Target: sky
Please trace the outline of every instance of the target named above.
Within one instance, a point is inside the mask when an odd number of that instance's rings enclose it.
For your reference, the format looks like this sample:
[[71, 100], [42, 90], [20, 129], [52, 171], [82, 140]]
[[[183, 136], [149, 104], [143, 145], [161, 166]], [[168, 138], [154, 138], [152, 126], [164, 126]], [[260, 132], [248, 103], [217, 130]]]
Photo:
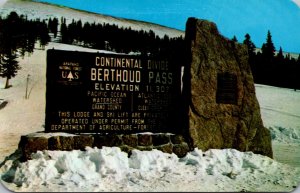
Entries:
[[283, 51], [300, 53], [300, 0], [209, 0], [35, 0], [38, 1], [47, 2], [74, 8], [102, 14], [125, 18], [151, 22], [185, 31], [185, 24], [189, 16], [209, 20], [216, 23], [220, 32], [226, 37], [231, 38], [235, 35], [240, 43], [245, 39], [246, 32], [250, 34], [252, 40], [257, 47], [261, 47], [266, 41], [268, 29], [271, 32], [273, 41], [277, 50], [282, 47]]

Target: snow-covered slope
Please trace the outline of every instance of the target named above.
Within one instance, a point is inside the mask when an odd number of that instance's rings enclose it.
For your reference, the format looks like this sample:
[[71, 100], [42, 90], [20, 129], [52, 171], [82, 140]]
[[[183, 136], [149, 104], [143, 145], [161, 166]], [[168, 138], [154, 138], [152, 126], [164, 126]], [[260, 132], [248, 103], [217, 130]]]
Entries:
[[39, 18], [42, 19], [47, 19], [51, 17], [53, 18], [55, 17], [59, 19], [62, 17], [66, 18], [68, 24], [72, 21], [72, 19], [76, 20], [80, 20], [84, 23], [85, 22], [107, 23], [119, 25], [117, 26], [121, 27], [131, 27], [131, 29], [149, 31], [150, 29], [154, 31], [156, 35], [163, 37], [166, 33], [170, 37], [175, 37], [184, 36], [184, 32], [179, 30], [174, 29], [151, 23], [143, 22], [142, 21], [130, 20], [114, 17], [98, 14], [85, 12], [65, 7], [61, 7], [48, 4], [35, 2], [31, 1], [13, 0], [8, 0], [0, 9], [0, 14], [4, 16], [8, 14], [12, 11], [16, 11], [19, 14], [27, 15], [29, 19]]

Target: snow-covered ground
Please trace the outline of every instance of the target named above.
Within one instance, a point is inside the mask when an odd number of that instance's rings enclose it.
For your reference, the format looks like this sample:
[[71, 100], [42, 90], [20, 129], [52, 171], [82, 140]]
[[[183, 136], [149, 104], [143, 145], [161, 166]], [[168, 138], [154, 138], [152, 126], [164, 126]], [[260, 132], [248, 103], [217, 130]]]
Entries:
[[[18, 59], [22, 68], [10, 82], [13, 87], [3, 90], [5, 79], [0, 78], [0, 98], [7, 102], [6, 106], [0, 110], [0, 173], [3, 184], [10, 189], [16, 191], [45, 191], [49, 192], [54, 191], [148, 191], [203, 191], [208, 192], [241, 191], [266, 191], [270, 192], [277, 191], [285, 192], [293, 190], [299, 185], [300, 179], [300, 91], [261, 85], [256, 85], [256, 92], [261, 108], [262, 118], [265, 126], [271, 130], [274, 159], [248, 152], [241, 152], [231, 149], [202, 151], [197, 148], [182, 159], [173, 154], [168, 154], [155, 150], [142, 152], [137, 150], [129, 157], [117, 147], [100, 149], [87, 147], [85, 152], [77, 150], [72, 152], [54, 151], [48, 151], [38, 152], [34, 155], [34, 159], [23, 163], [18, 162], [19, 152], [16, 151], [21, 135], [44, 130], [43, 126], [45, 117], [46, 63], [46, 50], [37, 49], [32, 55]], [[60, 8], [62, 10], [42, 5], [38, 14], [82, 18], [91, 21], [101, 21], [93, 14], [88, 15]], [[50, 43], [45, 49], [59, 49], [95, 52], [96, 50], [69, 45]], [[37, 14], [37, 9], [33, 7], [32, 1], [27, 3], [23, 10], [33, 15]], [[29, 98], [25, 100], [27, 77], [29, 77], [28, 87], [29, 93]], [[15, 6], [15, 10], [21, 10], [13, 3], [4, 5]], [[164, 33], [166, 29], [159, 28], [160, 34]], [[12, 2], [21, 3], [25, 2], [13, 0]], [[144, 23], [141, 28], [147, 27]]]
[[300, 90], [294, 91], [296, 90], [262, 85], [256, 85], [256, 94], [260, 104], [262, 117], [265, 126], [271, 131], [272, 139], [273, 152], [275, 160], [295, 166], [300, 167]]

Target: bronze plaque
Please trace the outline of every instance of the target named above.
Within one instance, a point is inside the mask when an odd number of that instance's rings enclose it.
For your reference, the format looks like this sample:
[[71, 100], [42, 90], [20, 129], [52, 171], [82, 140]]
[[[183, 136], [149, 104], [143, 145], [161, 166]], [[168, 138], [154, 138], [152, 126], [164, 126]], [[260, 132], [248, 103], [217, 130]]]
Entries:
[[228, 104], [237, 104], [237, 97], [238, 99], [237, 92], [237, 76], [233, 74], [229, 73], [221, 73], [223, 74], [218, 74], [217, 79], [217, 92], [216, 99], [217, 103]]

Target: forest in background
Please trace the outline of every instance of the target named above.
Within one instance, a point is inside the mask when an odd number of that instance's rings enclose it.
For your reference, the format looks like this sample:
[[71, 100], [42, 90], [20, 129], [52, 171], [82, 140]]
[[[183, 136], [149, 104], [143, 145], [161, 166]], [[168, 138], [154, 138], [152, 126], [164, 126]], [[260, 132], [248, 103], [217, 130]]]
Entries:
[[[0, 17], [0, 76], [6, 78], [5, 88], [9, 88], [9, 80], [17, 75], [18, 70], [21, 68], [17, 61], [17, 57], [23, 57], [26, 53], [31, 54], [34, 50], [35, 43], [39, 42], [42, 49], [51, 41], [61, 43], [77, 45], [90, 48], [113, 51], [119, 53], [131, 53], [156, 57], [165, 57], [180, 65], [184, 65], [184, 56], [185, 42], [183, 37], [169, 38], [168, 34], [163, 37], [157, 36], [153, 31], [135, 30], [128, 28], [120, 27], [114, 24], [102, 23], [92, 23], [72, 20], [68, 25], [65, 18], [50, 18], [46, 20], [30, 20], [24, 15], [19, 16], [16, 12], [12, 12], [4, 18]], [[295, 89], [300, 89], [300, 54], [297, 59], [292, 57], [288, 54], [284, 56], [282, 48], [277, 52], [272, 41], [272, 36], [269, 30], [265, 42], [261, 47], [261, 51], [257, 51], [256, 47], [252, 41], [250, 35], [246, 34], [243, 43], [247, 46], [249, 55], [249, 61], [254, 79], [255, 83]], [[231, 40], [237, 42], [236, 36]]]
[[[246, 34], [243, 43], [247, 46], [249, 55], [249, 61], [254, 79], [255, 83], [268, 85], [296, 89], [300, 89], [300, 53], [298, 58], [291, 57], [289, 53], [285, 55], [283, 53], [283, 49], [280, 47], [279, 51], [276, 52], [275, 47], [272, 40], [272, 36], [270, 31], [268, 31], [266, 39], [266, 43], [262, 44], [260, 51], [257, 51], [255, 44], [253, 43], [249, 34]], [[234, 42], [237, 38], [233, 38]]]
[[17, 73], [21, 68], [18, 63], [17, 58], [24, 57], [26, 53], [30, 54], [34, 52], [36, 42], [39, 42], [41, 48], [43, 48], [47, 45], [50, 40], [50, 37], [48, 32], [48, 28], [46, 20], [41, 21], [38, 19], [34, 20], [30, 20], [24, 15], [19, 16], [16, 12], [12, 12], [5, 18], [0, 18], [0, 77], [6, 78], [5, 88], [10, 88], [9, 80], [17, 75]]

